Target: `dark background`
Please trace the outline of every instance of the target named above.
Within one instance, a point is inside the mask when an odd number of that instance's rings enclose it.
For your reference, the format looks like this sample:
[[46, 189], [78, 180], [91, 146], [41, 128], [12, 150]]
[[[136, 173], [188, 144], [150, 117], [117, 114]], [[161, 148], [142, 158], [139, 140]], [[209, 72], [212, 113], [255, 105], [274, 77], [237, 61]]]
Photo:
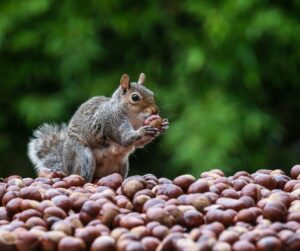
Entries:
[[219, 1], [204, 0], [198, 1], [128, 1], [106, 0], [96, 1], [20, 0], [0, 1], [0, 177], [15, 174], [32, 177], [34, 173], [26, 154], [28, 140], [35, 128], [43, 122], [66, 122], [82, 102], [95, 95], [110, 95], [117, 88], [121, 74], [128, 73], [135, 82], [140, 72], [147, 74], [147, 86], [155, 92], [163, 116], [169, 118], [171, 125], [166, 134], [144, 149], [136, 152], [131, 158], [131, 173], [152, 173], [169, 177], [184, 173], [191, 173], [197, 176], [203, 171], [218, 167], [228, 174], [241, 170], [253, 171], [262, 168], [280, 168], [288, 171], [300, 158], [300, 128], [299, 124], [300, 106], [300, 1], [223, 0]]

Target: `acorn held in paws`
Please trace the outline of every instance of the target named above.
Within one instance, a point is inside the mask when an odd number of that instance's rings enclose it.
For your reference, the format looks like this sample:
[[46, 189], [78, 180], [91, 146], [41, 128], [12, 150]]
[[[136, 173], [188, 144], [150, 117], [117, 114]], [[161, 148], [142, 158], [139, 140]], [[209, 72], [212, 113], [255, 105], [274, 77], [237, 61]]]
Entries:
[[143, 124], [146, 125], [150, 125], [158, 129], [161, 129], [163, 121], [163, 119], [158, 115], [151, 115], [145, 119]]

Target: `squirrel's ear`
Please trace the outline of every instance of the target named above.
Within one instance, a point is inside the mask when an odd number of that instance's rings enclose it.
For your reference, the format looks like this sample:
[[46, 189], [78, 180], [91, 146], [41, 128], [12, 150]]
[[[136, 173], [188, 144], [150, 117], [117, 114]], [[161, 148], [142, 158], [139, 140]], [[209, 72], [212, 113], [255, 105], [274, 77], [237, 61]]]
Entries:
[[124, 92], [125, 91], [131, 87], [130, 83], [130, 79], [128, 75], [127, 74], [123, 74], [120, 80], [120, 85]]
[[146, 79], [146, 77], [144, 73], [141, 73], [138, 80], [138, 83], [143, 85]]

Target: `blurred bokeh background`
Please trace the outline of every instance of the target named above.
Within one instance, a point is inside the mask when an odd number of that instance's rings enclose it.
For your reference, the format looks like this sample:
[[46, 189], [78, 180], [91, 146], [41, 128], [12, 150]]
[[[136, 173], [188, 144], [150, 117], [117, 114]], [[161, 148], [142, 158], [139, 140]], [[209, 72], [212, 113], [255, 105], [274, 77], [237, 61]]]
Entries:
[[15, 174], [34, 176], [33, 169], [27, 157], [27, 142], [34, 129], [43, 122], [66, 122], [82, 102], [95, 95], [110, 95], [118, 87], [120, 76], [126, 72], [136, 81], [140, 72], [145, 72], [147, 76], [147, 86], [155, 92], [162, 115], [169, 118], [171, 124], [166, 134], [144, 149], [136, 151], [131, 158], [131, 173], [152, 173], [169, 177], [184, 173], [191, 173], [198, 176], [200, 172], [214, 168], [219, 168], [230, 174], [239, 170], [253, 171], [260, 168], [279, 168], [287, 170], [300, 159], [300, 45], [300, 1], [223, 0], [219, 1], [202, 0], [170, 1], [126, 1], [110, 0], [92, 1], [24, 0], [0, 1], [0, 177]]

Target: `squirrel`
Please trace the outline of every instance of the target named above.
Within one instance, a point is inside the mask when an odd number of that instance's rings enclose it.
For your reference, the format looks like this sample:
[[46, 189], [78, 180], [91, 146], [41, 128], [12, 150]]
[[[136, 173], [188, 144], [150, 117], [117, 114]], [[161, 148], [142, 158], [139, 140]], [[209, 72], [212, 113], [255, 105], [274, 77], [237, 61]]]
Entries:
[[64, 124], [58, 125], [45, 123], [35, 130], [31, 139], [28, 145], [28, 154], [29, 158], [34, 165], [37, 172], [45, 168], [61, 172], [67, 175], [74, 174], [79, 174], [88, 182], [95, 178], [99, 178], [117, 172], [126, 178], [129, 166], [129, 155], [134, 152], [136, 148], [141, 148], [166, 131], [169, 126], [168, 119], [162, 119], [160, 129], [150, 124], [145, 125], [144, 121], [151, 116], [155, 115], [158, 117], [159, 109], [156, 103], [154, 93], [144, 86], [146, 75], [141, 73], [137, 82], [130, 82], [130, 77], [126, 74], [122, 75], [119, 86], [115, 91], [110, 98], [102, 96], [92, 97], [78, 108], [68, 124]]

